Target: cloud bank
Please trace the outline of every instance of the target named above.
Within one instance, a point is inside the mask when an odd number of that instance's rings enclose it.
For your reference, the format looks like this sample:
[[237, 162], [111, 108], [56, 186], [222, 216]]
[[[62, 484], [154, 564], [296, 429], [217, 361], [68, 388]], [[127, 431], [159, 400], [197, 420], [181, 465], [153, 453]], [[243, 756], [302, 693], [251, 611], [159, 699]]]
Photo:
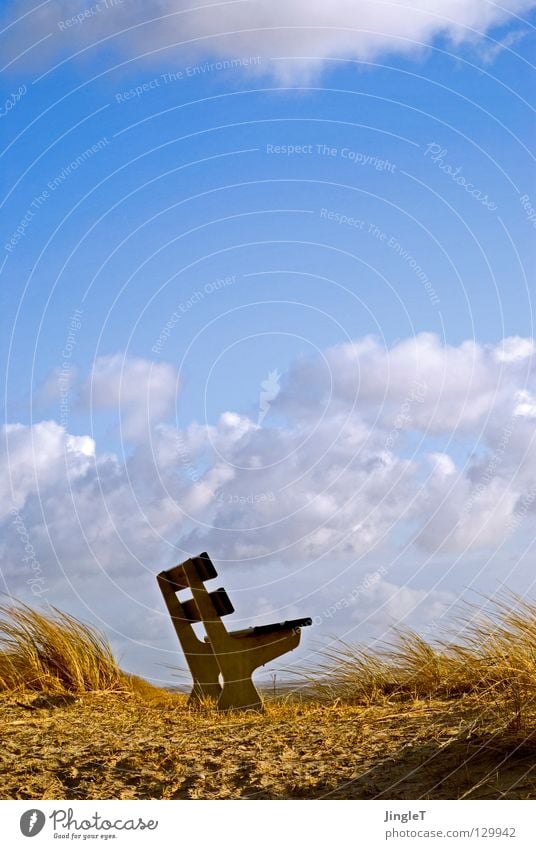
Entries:
[[172, 420], [179, 378], [171, 365], [115, 356], [98, 358], [90, 375], [80, 378], [78, 408], [109, 410], [118, 432], [128, 440], [124, 458], [98, 449], [91, 434], [71, 434], [55, 420], [3, 426], [3, 464], [7, 471], [0, 493], [0, 515], [5, 521], [14, 507], [61, 537], [75, 536], [77, 528], [96, 545], [101, 568], [121, 571], [121, 564], [141, 550], [213, 548], [221, 557], [237, 561], [271, 557], [283, 562], [307, 561], [327, 556], [342, 559], [361, 556], [394, 533], [405, 533], [416, 545], [431, 551], [458, 551], [501, 542], [512, 530], [517, 509], [536, 483], [534, 341], [512, 337], [493, 347], [466, 342], [456, 346], [443, 345], [435, 335], [424, 333], [386, 349], [372, 336], [326, 350], [322, 358], [296, 360], [289, 370], [261, 425], [239, 411], [225, 411], [214, 424], [193, 422], [181, 431]]
[[91, 432], [72, 433], [53, 419], [3, 426], [0, 504], [2, 574], [6, 591], [23, 598], [35, 596], [57, 605], [71, 587], [89, 607], [128, 632], [128, 646], [161, 628], [152, 611], [155, 572], [205, 548], [219, 564], [226, 561], [226, 584], [235, 576], [252, 616], [274, 606], [278, 616], [299, 615], [305, 593], [308, 608], [323, 621], [333, 604], [349, 629], [369, 610], [371, 621], [402, 616], [418, 607], [425, 622], [449, 601], [444, 589], [430, 591], [433, 573], [413, 589], [397, 571], [398, 552], [407, 551], [411, 562], [443, 562], [506, 548], [536, 511], [536, 392], [534, 340], [512, 337], [490, 347], [471, 341], [448, 346], [426, 332], [385, 349], [376, 338], [366, 337], [325, 350], [322, 357], [296, 360], [281, 378], [281, 390], [271, 401], [261, 424], [239, 411], [226, 411], [213, 423], [194, 422], [181, 430], [174, 420], [178, 378], [173, 365], [114, 355], [97, 359], [90, 375], [80, 375], [72, 389], [77, 416], [99, 410], [109, 416], [109, 426], [126, 439], [121, 455], [100, 447]]
[[[179, 50], [184, 56], [201, 60], [213, 57], [262, 57], [264, 72], [268, 67], [280, 77], [290, 79], [307, 77], [321, 69], [327, 58], [348, 58], [368, 61], [386, 54], [416, 54], [439, 38], [447, 39], [453, 47], [463, 42], [476, 42], [495, 27], [529, 12], [535, 5], [534, 0], [507, 0], [501, 5], [482, 0], [458, 0], [454, 3], [446, 0], [384, 2], [376, 0], [333, 0], [329, 3], [298, 0], [234, 0], [227, 2], [193, 5], [185, 0], [96, 0], [91, 4], [67, 0], [54, 0], [46, 4], [9, 3], [4, 17], [6, 22], [19, 21], [10, 28], [6, 46], [12, 62], [24, 52], [20, 61], [53, 64], [57, 59], [97, 44], [126, 58], [152, 57], [161, 63], [177, 57], [173, 51]], [[288, 57], [286, 61], [270, 62], [275, 57]], [[497, 52], [508, 47], [502, 42]], [[260, 67], [253, 63], [253, 71]]]

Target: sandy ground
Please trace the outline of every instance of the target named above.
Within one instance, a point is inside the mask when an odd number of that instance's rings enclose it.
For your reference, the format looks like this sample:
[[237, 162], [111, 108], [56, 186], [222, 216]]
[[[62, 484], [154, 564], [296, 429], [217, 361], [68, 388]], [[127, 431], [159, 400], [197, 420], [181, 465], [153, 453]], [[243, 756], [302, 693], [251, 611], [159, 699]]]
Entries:
[[208, 710], [189, 711], [181, 696], [148, 702], [131, 695], [96, 694], [48, 701], [43, 696], [0, 696], [1, 772], [1, 797], [21, 799], [165, 799], [250, 798], [273, 799], [349, 798], [372, 799], [536, 798], [536, 737], [506, 741], [504, 735], [482, 739], [472, 703], [427, 702], [376, 707], [310, 704], [269, 704], [267, 714], [221, 714]]

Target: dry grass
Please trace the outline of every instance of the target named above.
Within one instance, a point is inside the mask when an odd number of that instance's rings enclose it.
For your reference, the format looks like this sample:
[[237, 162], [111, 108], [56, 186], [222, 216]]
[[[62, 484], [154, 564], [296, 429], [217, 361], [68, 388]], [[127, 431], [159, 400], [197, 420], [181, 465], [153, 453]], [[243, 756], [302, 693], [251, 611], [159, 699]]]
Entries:
[[266, 713], [219, 713], [209, 705], [192, 710], [181, 694], [170, 694], [120, 670], [103, 635], [58, 611], [46, 616], [21, 605], [1, 608], [0, 645], [0, 734], [1, 738], [0, 795], [4, 798], [82, 799], [117, 798], [334, 798], [391, 799], [536, 798], [536, 604], [506, 598], [495, 605], [486, 617], [472, 617], [462, 635], [430, 644], [411, 632], [399, 633], [396, 643], [375, 654], [346, 644], [331, 652], [309, 682], [307, 697], [268, 698]]
[[123, 690], [131, 686], [131, 679], [120, 670], [106, 638], [95, 629], [80, 622], [67, 614], [54, 609], [52, 614], [46, 615], [22, 604], [0, 604], [0, 689], [9, 691], [20, 690], [42, 691], [57, 694], [63, 693], [78, 694], [90, 691], [104, 691]]
[[367, 704], [429, 699], [459, 699], [470, 695], [473, 701], [480, 706], [482, 719], [491, 722], [495, 718], [506, 722], [510, 729], [522, 731], [533, 723], [536, 705], [536, 603], [509, 595], [492, 602], [485, 614], [467, 609], [456, 634], [448, 634], [432, 643], [411, 630], [398, 631], [394, 642], [374, 651], [343, 643], [326, 653], [320, 666], [307, 676], [313, 697], [325, 700], [342, 699], [347, 702]]

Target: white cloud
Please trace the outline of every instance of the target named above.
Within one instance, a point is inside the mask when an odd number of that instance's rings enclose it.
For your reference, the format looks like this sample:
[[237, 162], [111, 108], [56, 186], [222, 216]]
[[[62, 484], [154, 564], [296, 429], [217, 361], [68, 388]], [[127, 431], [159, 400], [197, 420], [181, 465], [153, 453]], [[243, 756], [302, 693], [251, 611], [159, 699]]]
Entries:
[[479, 48], [479, 54], [483, 62], [488, 65], [493, 63], [502, 52], [508, 50], [525, 38], [529, 31], [528, 29], [523, 30], [513, 30], [507, 33], [495, 43], [483, 42]]
[[508, 337], [503, 340], [502, 344], [495, 348], [495, 356], [497, 361], [506, 363], [520, 361], [524, 360], [533, 356], [536, 351], [536, 347], [533, 339], [514, 336], [516, 337]]
[[443, 479], [454, 474], [456, 470], [455, 462], [447, 455], [442, 453], [433, 453], [429, 455], [429, 459], [433, 466], [435, 474]]
[[[441, 591], [428, 591], [421, 589], [416, 589], [406, 586], [400, 586], [388, 581], [380, 580], [364, 595], [365, 605], [361, 596], [359, 599], [359, 605], [353, 616], [354, 620], [363, 619], [367, 614], [371, 624], [375, 625], [377, 629], [382, 626], [408, 624], [426, 626], [434, 622], [439, 633], [441, 619], [450, 605], [456, 600], [453, 593]], [[385, 632], [378, 634], [376, 629], [376, 637], [380, 641], [388, 636]]]
[[140, 358], [130, 358], [118, 354], [111, 356], [102, 356], [96, 359], [91, 375], [83, 384], [80, 391], [81, 402], [94, 410], [110, 410], [117, 413], [119, 426], [123, 436], [128, 439], [140, 439], [146, 436], [153, 423], [166, 419], [174, 409], [179, 386], [177, 371], [171, 364], [164, 362], [158, 363]]
[[[38, 48], [51, 63], [57, 53], [67, 54], [117, 33], [117, 38], [104, 42], [107, 49], [113, 48], [130, 57], [152, 54], [158, 63], [169, 57], [172, 45], [180, 45], [181, 52], [190, 58], [262, 56], [264, 69], [272, 57], [289, 57], [289, 61], [274, 63], [275, 73], [284, 79], [302, 78], [320, 69], [326, 57], [345, 57], [369, 60], [386, 53], [418, 54], [437, 37], [444, 36], [453, 42], [474, 41], [493, 27], [504, 23], [511, 16], [521, 16], [534, 7], [534, 0], [506, 0], [501, 6], [484, 0], [435, 0], [379, 2], [375, 0], [333, 0], [329, 3], [313, 0], [252, 0], [196, 7], [185, 0], [129, 0], [108, 8], [102, 4], [99, 12], [85, 16], [78, 3], [53, 0], [22, 20], [10, 33], [10, 46], [15, 56], [49, 31], [52, 36]], [[26, 62], [37, 54], [35, 50], [25, 56]], [[15, 13], [12, 4], [9, 16], [12, 20]], [[19, 15], [25, 6], [18, 4]]]
[[37, 495], [43, 487], [46, 492], [49, 487], [65, 480], [65, 474], [72, 478], [84, 474], [95, 451], [94, 441], [88, 436], [77, 437], [69, 436], [61, 426], [53, 421], [43, 421], [31, 427], [20, 424], [10, 424], [2, 426], [2, 440], [0, 448], [0, 457], [4, 471], [0, 483], [0, 521], [9, 515], [11, 509], [22, 510], [29, 497]]
[[[71, 436], [54, 421], [31, 426], [11, 425], [6, 428], [7, 469], [0, 507], [23, 507], [31, 496], [39, 497], [62, 522], [77, 510], [90, 538], [103, 550], [114, 537], [120, 547], [180, 545], [186, 551], [210, 547], [229, 559], [276, 558], [289, 563], [330, 555], [337, 559], [361, 555], [382, 544], [390, 535], [414, 532], [417, 543], [429, 549], [477, 547], [505, 536], [512, 512], [536, 473], [536, 454], [531, 423], [535, 383], [529, 355], [533, 340], [505, 340], [499, 347], [481, 346], [472, 341], [448, 347], [432, 334], [421, 334], [387, 349], [370, 337], [329, 349], [320, 359], [295, 362], [284, 377], [282, 390], [273, 403], [274, 412], [285, 412], [287, 426], [261, 427], [238, 411], [228, 411], [213, 425], [192, 424], [182, 432], [167, 420], [174, 408], [178, 379], [174, 366], [119, 356], [99, 357], [89, 377], [81, 383], [80, 396], [89, 406], [115, 413], [134, 448], [123, 463], [111, 454], [97, 452], [91, 436]], [[525, 356], [509, 356], [497, 365], [496, 350], [514, 350]], [[432, 437], [435, 449], [426, 450]]]
[[[280, 405], [295, 415], [309, 416], [319, 403], [323, 406], [339, 404], [344, 411], [352, 407], [366, 421], [376, 421], [379, 414], [383, 426], [390, 425], [404, 429], [419, 429], [436, 434], [462, 430], [473, 432], [494, 412], [512, 410], [513, 391], [532, 380], [534, 341], [517, 337], [506, 339], [498, 346], [488, 348], [470, 340], [457, 346], [444, 345], [433, 333], [420, 333], [387, 349], [374, 336], [332, 347], [325, 354], [325, 361], [301, 360], [293, 365], [274, 406]], [[310, 395], [310, 385], [318, 387], [315, 396]]]
[[536, 397], [529, 392], [521, 389], [515, 396], [518, 402], [514, 409], [514, 412], [516, 416], [531, 418], [536, 418]]

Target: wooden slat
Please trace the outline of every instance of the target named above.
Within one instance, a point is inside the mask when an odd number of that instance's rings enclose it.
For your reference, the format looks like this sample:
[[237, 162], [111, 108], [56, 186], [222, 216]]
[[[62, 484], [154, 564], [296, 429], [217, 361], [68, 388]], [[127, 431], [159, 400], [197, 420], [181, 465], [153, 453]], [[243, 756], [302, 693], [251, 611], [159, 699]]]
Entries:
[[219, 588], [209, 594], [217, 614], [221, 617], [232, 614], [234, 612], [234, 608], [227, 593], [224, 588]]
[[208, 553], [204, 552], [198, 556], [191, 559], [186, 566], [187, 569], [191, 563], [197, 574], [200, 580], [204, 582], [217, 577], [217, 571], [209, 557]]
[[171, 569], [160, 574], [171, 584], [174, 591], [178, 592], [188, 588], [188, 583], [183, 564], [179, 564]]
[[190, 599], [182, 603], [182, 608], [185, 619], [192, 623], [201, 621], [201, 617], [198, 609], [194, 599]]

